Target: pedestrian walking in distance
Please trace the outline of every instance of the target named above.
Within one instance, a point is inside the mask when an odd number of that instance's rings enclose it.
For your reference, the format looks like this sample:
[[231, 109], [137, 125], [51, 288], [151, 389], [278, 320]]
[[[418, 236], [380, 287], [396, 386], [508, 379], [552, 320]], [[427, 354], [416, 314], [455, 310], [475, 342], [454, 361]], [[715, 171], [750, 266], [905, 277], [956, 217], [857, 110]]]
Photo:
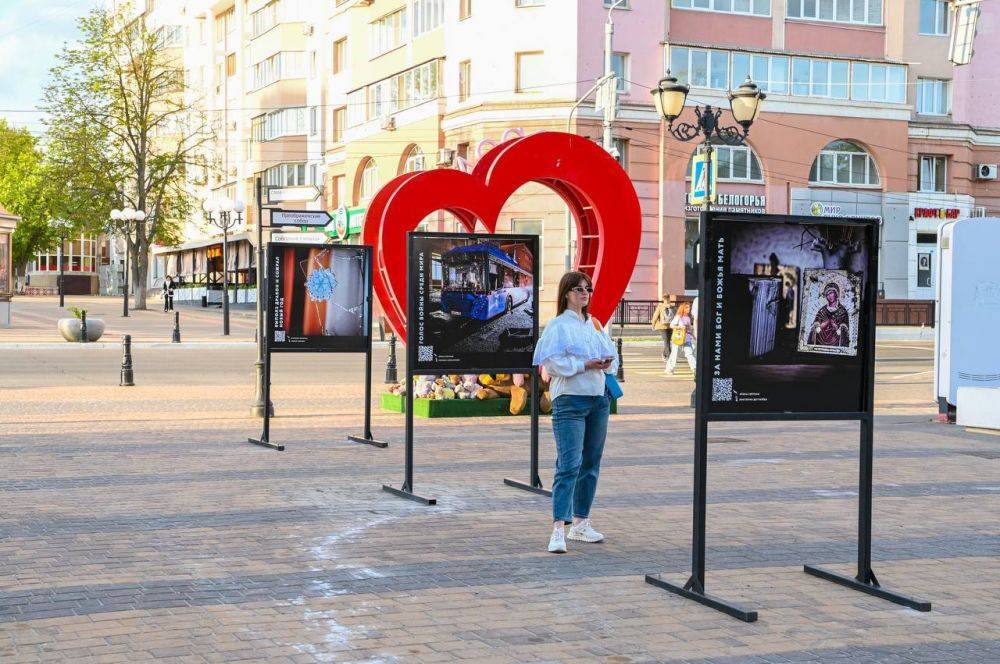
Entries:
[[175, 285], [172, 277], [168, 275], [164, 281], [163, 286], [164, 312], [173, 311], [174, 309], [174, 293]]
[[685, 302], [679, 305], [676, 314], [670, 323], [671, 331], [671, 351], [666, 366], [665, 373], [673, 375], [679, 353], [683, 352], [693, 373], [696, 367], [693, 349], [694, 342], [693, 323], [690, 315], [691, 305]]
[[655, 307], [651, 320], [651, 327], [661, 335], [663, 344], [662, 355], [664, 362], [668, 359], [670, 352], [670, 337], [671, 333], [670, 324], [674, 316], [673, 298], [665, 292], [662, 296], [662, 301]]
[[[550, 391], [553, 411], [552, 420], [557, 456], [552, 492], [552, 508], [553, 522], [548, 551], [554, 553], [566, 553], [566, 539], [591, 543], [600, 542], [605, 537], [591, 526], [590, 513], [596, 492], [610, 409], [610, 398], [607, 392], [605, 374], [615, 374], [618, 364], [616, 348], [600, 322], [590, 316], [588, 310], [593, 290], [591, 278], [584, 273], [572, 271], [562, 275], [557, 292], [557, 316], [548, 322], [535, 350], [533, 363], [543, 368], [550, 378]], [[565, 524], [572, 524], [567, 535]]]

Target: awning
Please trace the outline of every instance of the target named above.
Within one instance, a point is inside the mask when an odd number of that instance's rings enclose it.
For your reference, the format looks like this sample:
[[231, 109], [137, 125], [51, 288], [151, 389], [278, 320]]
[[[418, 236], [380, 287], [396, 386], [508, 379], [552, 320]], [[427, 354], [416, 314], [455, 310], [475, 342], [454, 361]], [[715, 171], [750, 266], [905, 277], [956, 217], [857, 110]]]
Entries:
[[[220, 233], [220, 235], [192, 240], [176, 246], [154, 246], [151, 252], [155, 255], [172, 254], [206, 247], [214, 245], [221, 245], [223, 239]], [[254, 244], [253, 233], [248, 232], [234, 234], [229, 236], [229, 243], [233, 243], [241, 241], [247, 241], [252, 245]]]

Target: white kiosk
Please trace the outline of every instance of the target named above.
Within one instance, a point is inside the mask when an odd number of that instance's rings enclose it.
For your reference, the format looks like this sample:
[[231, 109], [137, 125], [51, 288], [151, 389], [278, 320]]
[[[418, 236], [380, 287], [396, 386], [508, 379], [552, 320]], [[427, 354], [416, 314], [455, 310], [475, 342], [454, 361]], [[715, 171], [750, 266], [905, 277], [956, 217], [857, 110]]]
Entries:
[[950, 416], [957, 411], [957, 422], [967, 426], [1000, 428], [1000, 331], [1000, 272], [997, 268], [997, 248], [1000, 244], [1000, 217], [962, 219], [943, 223], [938, 231], [938, 324], [936, 328], [935, 391], [940, 413]]
[[0, 327], [11, 327], [11, 302], [13, 294], [13, 265], [12, 256], [14, 231], [20, 218], [0, 207]]

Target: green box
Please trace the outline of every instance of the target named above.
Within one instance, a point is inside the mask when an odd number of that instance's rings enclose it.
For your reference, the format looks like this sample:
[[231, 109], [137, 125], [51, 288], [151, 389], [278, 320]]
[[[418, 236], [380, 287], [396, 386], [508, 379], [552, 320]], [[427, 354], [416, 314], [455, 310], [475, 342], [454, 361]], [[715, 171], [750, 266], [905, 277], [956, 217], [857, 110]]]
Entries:
[[[414, 415], [425, 418], [446, 417], [477, 417], [510, 416], [509, 407], [511, 399], [501, 398], [484, 400], [474, 399], [463, 399], [441, 400], [421, 398], [414, 398]], [[381, 393], [381, 408], [386, 411], [400, 413], [405, 413], [405, 399], [403, 395], [388, 393]], [[611, 413], [617, 413], [617, 401], [611, 400]], [[526, 408], [522, 415], [530, 415], [530, 408]]]

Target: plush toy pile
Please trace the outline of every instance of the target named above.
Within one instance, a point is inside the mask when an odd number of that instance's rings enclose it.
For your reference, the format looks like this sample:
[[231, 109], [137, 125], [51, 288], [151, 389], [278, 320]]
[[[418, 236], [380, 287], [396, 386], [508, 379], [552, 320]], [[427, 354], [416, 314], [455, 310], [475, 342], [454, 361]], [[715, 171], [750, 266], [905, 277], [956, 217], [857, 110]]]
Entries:
[[[484, 400], [500, 398], [507, 398], [511, 399], [510, 410], [511, 414], [521, 414], [529, 403], [530, 389], [529, 377], [523, 374], [466, 374], [462, 375], [455, 374], [442, 376], [424, 375], [413, 376], [413, 397], [441, 400], [460, 399], [473, 399]], [[540, 403], [541, 412], [552, 412], [547, 383], [542, 383], [543, 394]], [[388, 393], [402, 395], [406, 394], [406, 383], [396, 383], [388, 386]]]

